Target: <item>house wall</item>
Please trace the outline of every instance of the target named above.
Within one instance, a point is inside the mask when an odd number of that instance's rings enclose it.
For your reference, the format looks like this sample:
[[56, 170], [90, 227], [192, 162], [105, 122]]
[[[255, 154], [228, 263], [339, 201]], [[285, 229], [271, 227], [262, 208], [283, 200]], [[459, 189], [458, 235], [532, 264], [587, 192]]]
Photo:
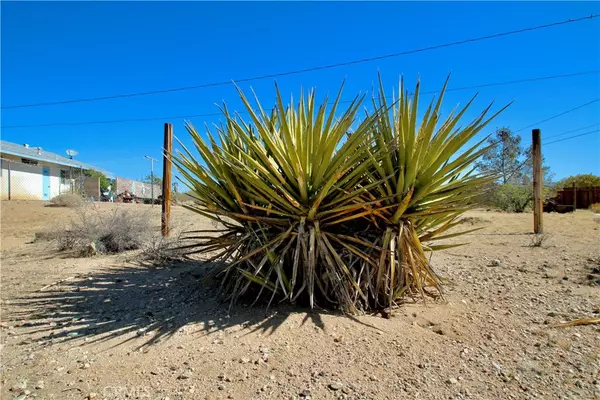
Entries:
[[61, 170], [69, 171], [69, 167], [48, 163], [40, 162], [36, 165], [25, 164], [21, 162], [21, 158], [9, 155], [2, 154], [0, 177], [0, 200], [7, 200], [9, 192], [9, 163], [10, 165], [10, 192], [12, 200], [43, 200], [43, 167], [50, 167], [50, 172], [49, 181], [50, 185], [49, 196], [50, 199], [62, 193], [67, 193], [71, 191], [72, 181], [68, 180], [62, 184], [60, 178], [61, 174]]

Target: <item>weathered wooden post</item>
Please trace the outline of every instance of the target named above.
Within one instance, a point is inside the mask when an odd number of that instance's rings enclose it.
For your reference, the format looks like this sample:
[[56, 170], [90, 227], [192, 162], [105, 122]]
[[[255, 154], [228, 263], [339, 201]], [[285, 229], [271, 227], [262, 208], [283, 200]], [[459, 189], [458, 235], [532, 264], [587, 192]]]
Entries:
[[533, 199], [534, 205], [533, 209], [534, 213], [534, 233], [539, 234], [543, 233], [543, 201], [542, 197], [543, 177], [542, 163], [541, 142], [541, 133], [540, 129], [532, 129], [532, 145], [533, 149], [532, 153], [533, 159]]
[[161, 228], [162, 236], [168, 236], [169, 234], [171, 210], [171, 164], [172, 142], [173, 132], [171, 123], [164, 123], [164, 137], [163, 160], [163, 169], [162, 192], [162, 226]]
[[576, 211], [577, 205], [577, 201], [576, 184], [577, 183], [573, 182], [573, 211]]

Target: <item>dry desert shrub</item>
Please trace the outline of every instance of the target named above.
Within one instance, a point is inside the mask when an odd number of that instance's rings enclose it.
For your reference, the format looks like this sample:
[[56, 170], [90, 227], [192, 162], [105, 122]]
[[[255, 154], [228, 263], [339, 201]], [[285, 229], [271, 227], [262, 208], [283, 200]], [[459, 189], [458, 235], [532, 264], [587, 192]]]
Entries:
[[544, 243], [552, 236], [549, 234], [536, 234], [530, 238], [530, 243], [529, 247], [543, 247]]
[[600, 213], [600, 203], [593, 203], [595, 204], [591, 204], [589, 207], [590, 210], [595, 213]]
[[153, 229], [146, 214], [138, 214], [130, 210], [118, 207], [109, 212], [101, 212], [99, 208], [92, 206], [80, 208], [77, 212], [77, 218], [65, 229], [59, 229], [53, 232], [48, 232], [36, 235], [38, 239], [43, 238], [54, 243], [59, 251], [69, 251], [81, 256], [89, 256], [97, 254], [109, 254], [132, 250], [140, 249], [153, 238]]
[[49, 205], [55, 207], [62, 207], [75, 208], [83, 206], [86, 202], [84, 198], [77, 194], [65, 193], [67, 194], [61, 194], [51, 199]]

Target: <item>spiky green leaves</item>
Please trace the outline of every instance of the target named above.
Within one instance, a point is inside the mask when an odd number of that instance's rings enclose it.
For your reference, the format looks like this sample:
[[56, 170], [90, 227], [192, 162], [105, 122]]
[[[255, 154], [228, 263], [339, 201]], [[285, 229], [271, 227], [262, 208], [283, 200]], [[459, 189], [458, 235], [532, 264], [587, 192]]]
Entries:
[[215, 236], [215, 232], [194, 233], [190, 250], [213, 252], [216, 265], [211, 276], [221, 276], [224, 290], [234, 302], [241, 294], [252, 292], [257, 297], [270, 292], [270, 300], [304, 301], [313, 307], [317, 304], [335, 306], [348, 311], [391, 306], [404, 295], [426, 295], [428, 286], [441, 291], [440, 280], [430, 267], [424, 252], [437, 247], [421, 245], [421, 241], [430, 241], [454, 226], [453, 220], [468, 208], [475, 189], [489, 178], [472, 173], [469, 167], [484, 152], [479, 143], [456, 155], [490, 120], [483, 120], [488, 109], [464, 129], [454, 129], [468, 106], [439, 125], [441, 98], [431, 103], [421, 123], [417, 122], [418, 86], [411, 102], [402, 87], [399, 100], [389, 108], [381, 84], [379, 101], [374, 100], [375, 112], [365, 118], [352, 133], [348, 134], [363, 99], [358, 97], [344, 110], [338, 110], [341, 89], [328, 112], [326, 102], [316, 106], [314, 92], [300, 98], [299, 104], [286, 107], [277, 89], [277, 101], [272, 113], [267, 114], [257, 101], [256, 110], [240, 90], [240, 96], [250, 116], [250, 123], [232, 115], [223, 107], [224, 122], [217, 129], [218, 142], [209, 131], [207, 141], [190, 124], [186, 125], [204, 165], [187, 149], [172, 158], [188, 182], [197, 200], [189, 209], [222, 222], [224, 229]]

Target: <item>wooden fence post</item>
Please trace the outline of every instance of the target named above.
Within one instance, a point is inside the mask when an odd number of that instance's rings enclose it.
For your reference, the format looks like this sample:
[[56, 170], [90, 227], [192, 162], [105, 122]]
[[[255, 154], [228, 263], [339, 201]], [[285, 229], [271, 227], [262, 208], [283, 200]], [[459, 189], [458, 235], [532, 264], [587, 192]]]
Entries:
[[543, 201], [542, 197], [543, 175], [542, 164], [541, 141], [541, 133], [540, 129], [532, 129], [532, 145], [533, 149], [532, 153], [533, 159], [533, 197], [534, 205], [533, 209], [534, 213], [534, 233], [539, 234], [543, 233]]
[[12, 200], [11, 185], [11, 162], [9, 161], [7, 161], [7, 171], [8, 179], [7, 184], [8, 182], [8, 200]]
[[163, 160], [163, 170], [162, 193], [162, 223], [161, 230], [162, 236], [168, 236], [169, 234], [171, 210], [171, 164], [172, 142], [173, 133], [172, 124], [168, 123], [164, 123], [164, 137]]
[[577, 205], [577, 201], [576, 184], [577, 183], [573, 182], [573, 211], [576, 211]]

